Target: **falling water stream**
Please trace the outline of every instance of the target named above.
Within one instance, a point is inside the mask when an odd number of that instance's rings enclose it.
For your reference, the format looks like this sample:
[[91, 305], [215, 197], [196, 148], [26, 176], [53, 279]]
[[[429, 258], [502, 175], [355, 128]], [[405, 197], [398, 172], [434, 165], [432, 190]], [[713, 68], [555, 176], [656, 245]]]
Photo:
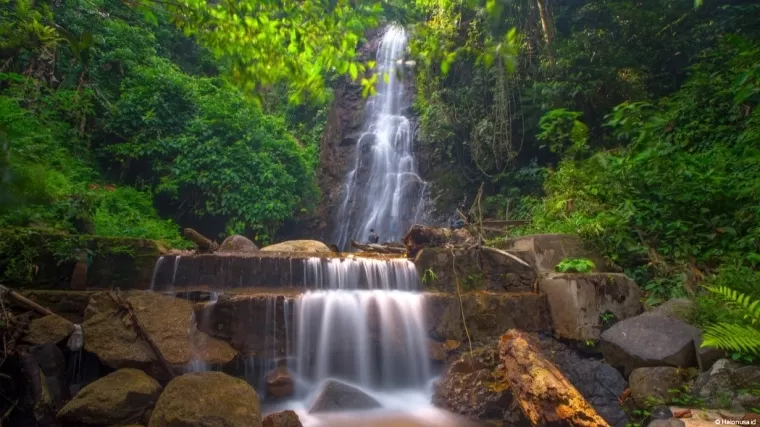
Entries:
[[334, 241], [341, 248], [347, 248], [350, 240], [365, 241], [371, 229], [375, 230], [382, 242], [399, 240], [413, 224], [419, 221], [424, 209], [428, 184], [419, 177], [413, 150], [413, 132], [409, 118], [402, 113], [411, 103], [405, 91], [402, 66], [407, 44], [407, 34], [403, 28], [391, 26], [385, 32], [378, 49], [376, 61], [379, 75], [377, 93], [368, 102], [369, 118], [365, 125], [366, 131], [358, 140], [354, 167], [345, 178], [343, 197], [336, 219]]

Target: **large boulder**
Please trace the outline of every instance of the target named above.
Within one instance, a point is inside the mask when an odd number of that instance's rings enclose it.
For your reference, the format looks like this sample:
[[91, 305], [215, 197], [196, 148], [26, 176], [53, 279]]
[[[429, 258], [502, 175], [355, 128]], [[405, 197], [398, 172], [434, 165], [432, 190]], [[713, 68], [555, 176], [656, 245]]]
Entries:
[[149, 427], [186, 427], [190, 426], [227, 427], [262, 427], [262, 421], [259, 397], [253, 388], [244, 381], [220, 372], [203, 372], [183, 375], [172, 380], [161, 394], [150, 418]]
[[678, 396], [671, 390], [676, 389], [680, 389], [683, 382], [683, 377], [681, 369], [672, 367], [647, 367], [634, 369], [629, 378], [631, 392], [631, 396], [638, 407], [643, 408], [651, 407], [653, 403], [670, 403], [673, 398]]
[[[153, 292], [133, 291], [122, 295], [130, 304], [139, 323], [157, 346], [166, 360], [173, 365], [184, 366], [192, 360], [199, 359], [208, 364], [222, 364], [230, 362], [237, 353], [225, 342], [211, 337], [190, 327], [193, 313], [193, 304], [187, 300], [161, 295]], [[105, 293], [93, 296], [86, 314], [86, 319], [83, 325], [85, 350], [96, 354], [105, 365], [115, 369], [128, 367], [146, 370], [155, 375], [162, 375], [163, 372], [150, 346], [137, 335], [133, 326], [126, 320], [125, 315]]]
[[260, 249], [249, 239], [241, 235], [233, 235], [226, 238], [220, 246], [219, 252], [244, 253], [256, 252]]
[[127, 424], [138, 423], [147, 421], [147, 417], [161, 394], [161, 386], [157, 381], [141, 371], [134, 369], [120, 369], [84, 387], [58, 414], [58, 418], [65, 422], [92, 425]]
[[588, 274], [566, 273], [550, 273], [542, 276], [539, 282], [539, 290], [547, 295], [554, 333], [561, 338], [581, 341], [598, 340], [605, 325], [604, 316], [612, 315], [615, 319], [623, 320], [641, 313], [640, 292], [635, 282], [625, 275], [617, 273], [596, 273]]
[[56, 315], [49, 315], [44, 317], [32, 320], [29, 325], [29, 329], [23, 339], [24, 342], [34, 345], [51, 344], [58, 344], [67, 338], [73, 331], [74, 325], [68, 320]]
[[321, 242], [312, 240], [291, 240], [268, 246], [261, 249], [261, 251], [268, 252], [303, 252], [326, 253], [332, 252], [328, 246]]
[[606, 361], [617, 368], [622, 370], [627, 377], [636, 368], [647, 367], [668, 366], [685, 368], [698, 366], [694, 344], [694, 338], [700, 336], [701, 330], [671, 317], [659, 316], [638, 316], [618, 322], [601, 334], [601, 349]]
[[347, 410], [366, 410], [380, 408], [381, 404], [375, 399], [359, 389], [343, 382], [335, 380], [328, 380], [323, 385], [310, 407], [309, 413], [329, 412]]
[[433, 404], [449, 411], [466, 417], [473, 420], [504, 423], [511, 426], [530, 425], [516, 404], [503, 372], [495, 346], [485, 349], [478, 349], [471, 355], [466, 355], [450, 365], [444, 374], [436, 383], [434, 387]]
[[594, 262], [595, 266], [592, 272], [620, 272], [620, 268], [610, 265], [605, 259], [589, 250], [584, 246], [582, 241], [578, 236], [562, 234], [538, 234], [536, 235], [528, 235], [509, 239], [499, 242], [496, 246], [502, 249], [530, 253], [532, 257], [529, 261], [538, 273], [547, 273], [554, 272], [557, 265], [567, 258], [587, 258]]
[[717, 407], [730, 406], [735, 409], [751, 410], [753, 408], [760, 407], [760, 397], [751, 393], [752, 390], [760, 389], [760, 366], [750, 365], [744, 365], [725, 359], [721, 359], [714, 364], [709, 371], [701, 374], [693, 386], [693, 392], [704, 401], [708, 407]]
[[298, 416], [294, 411], [290, 410], [285, 410], [285, 411], [274, 413], [266, 416], [263, 421], [263, 427], [303, 427]]

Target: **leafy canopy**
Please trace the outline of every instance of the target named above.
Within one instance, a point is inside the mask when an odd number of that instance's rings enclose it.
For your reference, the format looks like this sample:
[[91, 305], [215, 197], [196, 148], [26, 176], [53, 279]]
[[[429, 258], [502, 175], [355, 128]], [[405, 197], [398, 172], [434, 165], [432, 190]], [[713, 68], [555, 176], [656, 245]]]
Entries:
[[[149, 19], [155, 19], [154, 11], [160, 6], [168, 11], [174, 23], [189, 36], [194, 36], [223, 62], [234, 81], [249, 93], [258, 94], [262, 88], [284, 82], [292, 88], [291, 101], [300, 103], [305, 97], [324, 102], [329, 93], [325, 86], [325, 76], [329, 73], [349, 74], [354, 81], [368, 69], [366, 65], [357, 60], [356, 49], [366, 30], [378, 25], [383, 9], [381, 3], [344, 0], [314, 0], [298, 1], [224, 0], [213, 3], [202, 0], [179, 0], [173, 1], [137, 0], [136, 5], [141, 8]], [[370, 86], [370, 80], [364, 80], [365, 85]]]

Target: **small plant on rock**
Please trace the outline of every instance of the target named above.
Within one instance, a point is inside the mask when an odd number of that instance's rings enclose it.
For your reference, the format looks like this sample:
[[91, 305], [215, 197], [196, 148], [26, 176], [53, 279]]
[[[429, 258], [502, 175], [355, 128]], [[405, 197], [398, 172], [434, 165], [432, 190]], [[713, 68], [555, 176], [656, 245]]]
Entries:
[[434, 281], [438, 279], [438, 278], [434, 271], [430, 268], [428, 268], [424, 273], [421, 280], [423, 284], [426, 284], [432, 281]]
[[586, 258], [565, 258], [554, 268], [559, 272], [565, 273], [570, 272], [584, 273], [588, 273], [592, 271], [595, 267], [594, 262]]

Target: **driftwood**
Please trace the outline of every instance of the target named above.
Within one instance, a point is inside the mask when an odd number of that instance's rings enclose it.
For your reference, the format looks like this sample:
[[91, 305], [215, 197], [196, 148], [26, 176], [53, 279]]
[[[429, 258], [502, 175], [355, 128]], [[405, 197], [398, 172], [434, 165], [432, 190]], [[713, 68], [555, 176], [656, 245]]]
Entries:
[[483, 251], [507, 257], [525, 266], [530, 268], [531, 266], [526, 262], [514, 255], [502, 250], [490, 247], [480, 246], [479, 248]]
[[211, 253], [216, 252], [219, 248], [219, 244], [207, 238], [191, 228], [185, 228], [183, 232], [184, 236], [189, 240], [195, 243], [198, 248], [198, 252], [207, 253]]
[[407, 250], [402, 246], [396, 246], [376, 244], [361, 244], [351, 239], [351, 247], [362, 250], [366, 252], [371, 252], [389, 254], [402, 254]]
[[122, 298], [118, 291], [114, 292], [109, 292], [108, 295], [120, 308], [129, 318], [131, 324], [134, 328], [138, 336], [144, 340], [150, 347], [156, 356], [161, 365], [168, 375], [170, 379], [174, 378], [174, 373], [169, 363], [165, 358], [156, 344], [139, 322], [132, 306], [130, 302]]
[[515, 398], [521, 406], [523, 412], [534, 426], [557, 426], [610, 427], [607, 423], [553, 364], [541, 355], [539, 351], [531, 344], [523, 333], [513, 329], [506, 332], [501, 338], [499, 349], [501, 362], [505, 369], [508, 382]]

